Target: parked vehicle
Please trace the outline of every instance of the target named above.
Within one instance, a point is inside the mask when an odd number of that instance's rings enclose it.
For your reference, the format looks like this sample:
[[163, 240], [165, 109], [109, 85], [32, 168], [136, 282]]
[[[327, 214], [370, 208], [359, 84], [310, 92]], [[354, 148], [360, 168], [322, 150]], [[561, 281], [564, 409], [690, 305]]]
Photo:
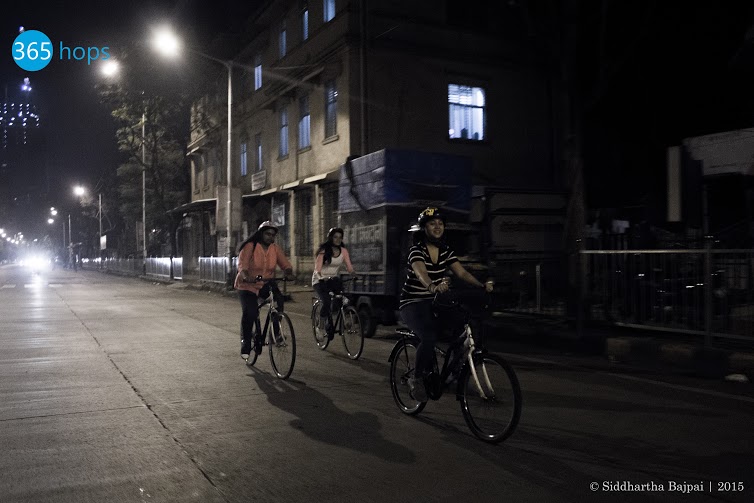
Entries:
[[427, 206], [437, 206], [450, 216], [446, 232], [447, 238], [459, 255], [467, 254], [465, 234], [472, 230], [468, 222], [471, 199], [471, 161], [468, 157], [404, 150], [385, 149], [355, 159], [345, 164], [341, 169], [339, 185], [339, 212], [340, 222], [353, 264], [360, 277], [353, 285], [349, 298], [359, 312], [365, 337], [373, 337], [377, 324], [391, 324], [395, 322], [400, 290], [405, 279], [405, 257], [411, 242], [410, 226], [415, 223], [419, 212]]

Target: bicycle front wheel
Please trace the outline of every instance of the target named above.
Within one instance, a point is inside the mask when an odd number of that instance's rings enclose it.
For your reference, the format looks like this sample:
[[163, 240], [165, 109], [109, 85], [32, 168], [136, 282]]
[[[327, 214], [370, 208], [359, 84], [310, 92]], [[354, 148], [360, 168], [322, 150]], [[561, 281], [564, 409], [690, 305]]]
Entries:
[[258, 354], [256, 351], [257, 346], [261, 347], [262, 343], [261, 341], [257, 342], [257, 338], [260, 337], [261, 329], [260, 322], [258, 317], [254, 324], [254, 329], [252, 337], [252, 345], [251, 352], [249, 356], [246, 361], [247, 366], [253, 366], [258, 358]]
[[509, 437], [515, 430], [519, 421], [522, 407], [522, 398], [518, 379], [512, 367], [499, 356], [486, 354], [476, 354], [473, 358], [476, 379], [469, 365], [465, 365], [459, 380], [460, 403], [464, 419], [474, 435], [485, 442], [498, 443]]
[[272, 320], [270, 330], [272, 330], [269, 346], [269, 353], [273, 369], [278, 378], [283, 379], [287, 379], [291, 374], [295, 363], [296, 349], [295, 335], [292, 323], [289, 317], [284, 313], [278, 313], [278, 318]]
[[426, 402], [421, 402], [413, 399], [410, 394], [409, 389], [408, 379], [414, 377], [414, 368], [416, 352], [416, 347], [412, 342], [406, 341], [400, 341], [398, 348], [390, 366], [390, 380], [391, 390], [395, 401], [401, 411], [408, 415], [415, 415], [421, 412], [426, 405]]
[[312, 313], [311, 317], [312, 327], [315, 342], [320, 349], [322, 350], [326, 349], [329, 343], [329, 339], [326, 334], [325, 323], [326, 320], [321, 317], [322, 302], [319, 300], [315, 302], [312, 308]]
[[355, 308], [351, 306], [346, 306], [342, 312], [342, 334], [344, 347], [347, 354], [351, 359], [356, 360], [361, 356], [363, 350], [364, 340], [362, 326], [358, 313]]

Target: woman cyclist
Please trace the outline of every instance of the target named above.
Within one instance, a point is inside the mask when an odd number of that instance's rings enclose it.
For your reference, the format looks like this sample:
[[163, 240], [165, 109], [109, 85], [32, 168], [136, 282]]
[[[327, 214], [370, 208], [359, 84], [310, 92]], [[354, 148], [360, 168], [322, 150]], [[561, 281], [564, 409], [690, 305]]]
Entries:
[[415, 374], [408, 381], [410, 394], [417, 401], [427, 401], [427, 396], [424, 381], [424, 376], [432, 370], [432, 359], [440, 328], [433, 313], [432, 302], [435, 294], [448, 291], [449, 286], [446, 273], [449, 269], [456, 277], [472, 285], [492, 291], [493, 283], [489, 280], [485, 285], [479, 281], [461, 265], [454, 252], [444, 241], [444, 236], [446, 220], [444, 214], [434, 207], [428, 207], [418, 216], [418, 231], [414, 233], [413, 244], [408, 253], [407, 266], [407, 277], [400, 298], [399, 306], [401, 319], [422, 340], [416, 351]]
[[312, 277], [312, 285], [322, 303], [320, 317], [326, 320], [326, 332], [329, 339], [333, 338], [334, 330], [329, 317], [331, 309], [331, 301], [330, 292], [337, 294], [342, 293], [342, 283], [338, 275], [344, 268], [350, 274], [354, 273], [347, 248], [343, 243], [343, 229], [336, 227], [329, 229], [326, 241], [319, 246], [315, 258], [315, 265]]
[[[242, 308], [241, 331], [241, 357], [246, 359], [250, 356], [254, 324], [259, 314], [258, 298], [268, 298], [271, 288], [278, 310], [283, 311], [283, 297], [274, 281], [266, 283], [256, 281], [257, 275], [266, 278], [274, 277], [276, 265], [283, 270], [286, 277], [292, 276], [292, 265], [279, 246], [274, 242], [278, 229], [271, 221], [265, 221], [260, 225], [255, 233], [240, 245], [238, 259], [238, 272], [233, 286], [238, 292]], [[257, 354], [261, 353], [260, 340], [254, 349]]]

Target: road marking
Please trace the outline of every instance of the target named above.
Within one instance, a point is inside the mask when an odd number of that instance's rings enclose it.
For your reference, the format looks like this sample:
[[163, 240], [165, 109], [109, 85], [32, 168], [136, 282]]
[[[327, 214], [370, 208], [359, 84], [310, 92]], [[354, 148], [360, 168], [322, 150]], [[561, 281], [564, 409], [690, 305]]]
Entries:
[[5, 289], [11, 288], [15, 288], [17, 286], [14, 284], [6, 284], [1, 286], [0, 288]]
[[51, 288], [58, 288], [64, 286], [61, 284], [49, 284], [48, 286]]

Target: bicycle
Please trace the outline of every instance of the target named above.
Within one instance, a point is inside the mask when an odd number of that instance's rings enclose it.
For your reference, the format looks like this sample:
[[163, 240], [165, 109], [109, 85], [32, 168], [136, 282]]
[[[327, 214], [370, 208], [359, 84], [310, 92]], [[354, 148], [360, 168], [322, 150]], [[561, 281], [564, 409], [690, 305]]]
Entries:
[[[435, 306], [439, 305], [444, 309], [452, 308], [459, 309], [463, 317], [463, 328], [459, 335], [444, 349], [436, 346], [435, 351], [433, 369], [424, 379], [428, 398], [439, 401], [445, 387], [449, 387], [456, 381], [455, 393], [466, 423], [476, 437], [488, 443], [500, 443], [515, 431], [519, 421], [522, 407], [522, 397], [518, 379], [511, 365], [500, 356], [491, 354], [474, 340], [470, 323], [471, 313], [456, 300], [447, 305], [440, 304], [438, 293], [433, 301]], [[415, 352], [420, 340], [410, 329], [398, 328], [395, 333], [400, 336], [389, 357], [390, 367], [390, 384], [393, 397], [400, 410], [407, 415], [418, 415], [428, 403], [414, 400], [409, 393], [408, 379], [414, 376]], [[438, 365], [438, 356], [443, 358], [442, 370]]]
[[[253, 366], [261, 352], [262, 345], [269, 345], [269, 354], [273, 370], [277, 377], [281, 379], [287, 379], [293, 371], [296, 355], [296, 349], [295, 334], [292, 322], [286, 313], [278, 310], [274, 302], [273, 291], [274, 285], [266, 299], [260, 299], [259, 310], [265, 305], [269, 305], [263, 331], [261, 327], [261, 323], [259, 315], [254, 324], [255, 329], [253, 337], [254, 348], [246, 361], [247, 365]], [[255, 280], [267, 283], [281, 280], [287, 282], [287, 278], [262, 278], [258, 276]]]
[[[330, 291], [331, 303], [331, 311], [328, 316], [328, 320], [335, 333], [341, 336], [346, 353], [350, 359], [357, 360], [363, 352], [364, 336], [361, 322], [357, 310], [349, 304], [349, 300], [344, 293], [336, 294]], [[320, 298], [313, 303], [311, 317], [313, 333], [316, 344], [322, 351], [327, 348], [331, 339], [326, 332], [323, 320], [319, 314], [323, 304]], [[332, 320], [332, 313], [338, 303], [336, 320]], [[343, 283], [357, 279], [355, 278], [343, 279]]]

